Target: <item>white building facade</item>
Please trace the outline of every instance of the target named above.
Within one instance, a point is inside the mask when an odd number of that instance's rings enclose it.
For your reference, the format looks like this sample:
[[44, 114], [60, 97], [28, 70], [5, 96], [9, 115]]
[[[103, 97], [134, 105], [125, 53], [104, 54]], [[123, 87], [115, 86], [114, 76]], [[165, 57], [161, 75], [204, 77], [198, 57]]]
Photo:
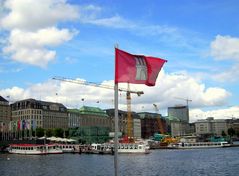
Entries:
[[139, 119], [135, 119], [137, 118], [133, 119], [133, 133], [135, 138], [141, 138], [141, 120]]
[[227, 123], [225, 119], [214, 119], [213, 117], [209, 117], [209, 118], [201, 120], [196, 121], [195, 123], [196, 135], [204, 135], [209, 134], [214, 135], [221, 136], [223, 131], [227, 134], [228, 127]]

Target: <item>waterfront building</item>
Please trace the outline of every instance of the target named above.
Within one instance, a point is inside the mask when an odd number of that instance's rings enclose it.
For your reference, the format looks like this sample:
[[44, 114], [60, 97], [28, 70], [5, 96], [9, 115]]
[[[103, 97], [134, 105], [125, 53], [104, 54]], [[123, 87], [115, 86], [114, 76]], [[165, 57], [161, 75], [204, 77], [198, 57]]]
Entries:
[[105, 142], [109, 140], [110, 124], [110, 120], [108, 116], [105, 111], [99, 108], [95, 107], [84, 106], [79, 109], [68, 109], [68, 113], [69, 121], [68, 126], [70, 129], [70, 136], [75, 138], [76, 140], [77, 138], [79, 142], [84, 144], [99, 143]]
[[67, 129], [68, 127], [68, 122], [67, 111], [66, 107], [62, 104], [53, 102], [42, 101], [33, 99], [28, 99], [24, 100], [18, 101], [12, 104], [11, 103], [12, 119], [14, 121], [28, 122], [32, 123], [31, 122], [35, 121], [35, 126], [38, 127], [46, 129], [50, 129], [57, 128]]
[[179, 105], [181, 106], [168, 107], [168, 116], [171, 116], [176, 117], [182, 122], [190, 123], [189, 122], [189, 110], [188, 106], [183, 106]]
[[[118, 110], [118, 130], [120, 133], [121, 131], [123, 135], [127, 134], [127, 113], [126, 111]], [[114, 132], [115, 130], [115, 109], [107, 109], [106, 112], [108, 115], [110, 119], [111, 124], [110, 127], [111, 131]]]
[[197, 120], [195, 123], [196, 135], [212, 135], [221, 136], [223, 131], [227, 134], [228, 127], [227, 123], [225, 119], [214, 119], [213, 117], [209, 117], [206, 119]]
[[[133, 137], [136, 138], [141, 138], [141, 119], [140, 119], [138, 114], [134, 112], [131, 112], [132, 120], [132, 128]], [[120, 131], [123, 135], [127, 135], [127, 113], [126, 111], [118, 110], [118, 123], [119, 133]], [[114, 114], [115, 110], [113, 109], [107, 109], [106, 111], [109, 116], [109, 117], [111, 121], [111, 131], [114, 132], [115, 126], [114, 122], [115, 120]]]
[[6, 99], [1, 96], [0, 97], [0, 122], [3, 126], [3, 123], [7, 125], [8, 125], [11, 119], [11, 111], [9, 103]]
[[168, 125], [169, 123], [170, 128], [170, 132], [171, 136], [175, 137], [188, 135], [192, 135], [194, 132], [194, 125], [181, 120], [179, 118], [172, 116], [169, 116], [165, 117], [167, 120]]
[[141, 136], [141, 120], [138, 118], [134, 118], [133, 121], [133, 135], [135, 138], [139, 138], [140, 140]]
[[236, 135], [239, 136], [239, 119], [233, 118], [231, 119], [227, 119], [226, 121], [228, 129], [231, 128], [233, 128], [235, 132]]
[[106, 111], [103, 110], [97, 107], [94, 107], [84, 106], [79, 109], [80, 117], [80, 126], [93, 127], [97, 126], [98, 127], [111, 127], [111, 122], [108, 115], [107, 115]]
[[97, 107], [94, 107], [84, 106], [79, 109], [69, 109], [67, 110], [68, 114], [68, 128], [83, 127], [81, 126], [88, 127], [96, 127], [94, 126], [101, 127], [110, 127], [111, 125], [111, 123], [106, 111], [103, 110]]
[[184, 137], [180, 138], [180, 142], [189, 143], [194, 143], [198, 142], [198, 140], [197, 136], [182, 136]]
[[109, 135], [110, 131], [110, 128], [106, 127], [88, 126], [79, 126], [81, 127], [73, 128], [69, 129], [70, 136], [80, 142], [78, 143], [84, 144], [101, 143], [109, 141], [110, 137]]
[[11, 112], [10, 108], [9, 103], [6, 99], [1, 96], [0, 97], [0, 140], [5, 140], [9, 138], [9, 133], [8, 135], [9, 127], [9, 123], [11, 119]]
[[141, 137], [145, 139], [147, 139], [154, 136], [155, 133], [161, 133], [162, 130], [166, 132], [167, 131], [166, 126], [166, 121], [162, 118], [161, 114], [146, 112], [139, 112], [141, 113], [136, 113], [140, 116], [141, 122]]
[[109, 117], [105, 111], [99, 108], [95, 107], [84, 106], [79, 109], [68, 109], [69, 124], [70, 132], [71, 137], [77, 138], [80, 143], [90, 144], [93, 143], [100, 143], [105, 142], [109, 140], [109, 135], [111, 124], [110, 118]]
[[81, 119], [80, 112], [78, 109], [67, 109], [68, 115], [68, 128], [73, 128], [80, 127], [81, 124], [80, 123]]

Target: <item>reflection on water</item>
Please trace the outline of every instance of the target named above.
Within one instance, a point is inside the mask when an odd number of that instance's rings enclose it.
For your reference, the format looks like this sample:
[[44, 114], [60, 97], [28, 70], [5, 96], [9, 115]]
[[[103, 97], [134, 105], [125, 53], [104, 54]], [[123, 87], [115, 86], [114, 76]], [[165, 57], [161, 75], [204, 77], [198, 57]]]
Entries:
[[[154, 150], [151, 154], [145, 155], [119, 155], [120, 175], [135, 176], [133, 175], [146, 176], [172, 176], [176, 175], [191, 176], [205, 176], [203, 175], [213, 176], [226, 175], [231, 176], [238, 175], [239, 169], [239, 148], [234, 148], [203, 149], [187, 150]], [[73, 154], [47, 155], [41, 156], [32, 156], [9, 154], [0, 154], [0, 175], [3, 176], [72, 176], [76, 175], [103, 176], [110, 176], [114, 175], [114, 157], [111, 155], [93, 155], [81, 154], [83, 155]]]

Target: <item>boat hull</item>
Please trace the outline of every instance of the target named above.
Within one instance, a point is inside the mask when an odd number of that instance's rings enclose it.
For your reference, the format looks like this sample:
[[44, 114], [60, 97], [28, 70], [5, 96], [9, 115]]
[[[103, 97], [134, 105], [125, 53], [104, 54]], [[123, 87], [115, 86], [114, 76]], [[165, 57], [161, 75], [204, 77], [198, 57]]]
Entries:
[[167, 147], [173, 149], [201, 149], [216, 148], [227, 147], [231, 147], [229, 146], [231, 145], [226, 142], [197, 142], [195, 143], [181, 143], [171, 144]]
[[[121, 154], [149, 154], [150, 152], [145, 144], [129, 143], [119, 143], [118, 146], [118, 153]], [[108, 143], [104, 143], [106, 144], [92, 144], [92, 152], [95, 153], [108, 153], [112, 154], [114, 151], [114, 144]]]
[[11, 144], [8, 150], [9, 153], [14, 154], [32, 155], [38, 155], [55, 154], [61, 154], [64, 152], [56, 145], [50, 145], [44, 144], [46, 145], [30, 144]]

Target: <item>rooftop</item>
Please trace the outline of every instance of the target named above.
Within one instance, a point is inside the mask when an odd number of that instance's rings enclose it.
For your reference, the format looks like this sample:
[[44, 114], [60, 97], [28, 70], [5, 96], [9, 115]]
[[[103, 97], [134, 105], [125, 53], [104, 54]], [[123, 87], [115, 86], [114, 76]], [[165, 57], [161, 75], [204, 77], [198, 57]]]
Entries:
[[108, 117], [108, 116], [105, 111], [104, 111], [101, 109], [97, 107], [94, 107], [84, 106], [79, 109], [80, 114], [91, 115], [95, 115], [103, 117]]
[[170, 115], [171, 116], [166, 116], [166, 120], [167, 119], [171, 121], [178, 121], [179, 123], [180, 119], [174, 116]]
[[6, 99], [1, 96], [0, 97], [0, 102], [8, 102]]

